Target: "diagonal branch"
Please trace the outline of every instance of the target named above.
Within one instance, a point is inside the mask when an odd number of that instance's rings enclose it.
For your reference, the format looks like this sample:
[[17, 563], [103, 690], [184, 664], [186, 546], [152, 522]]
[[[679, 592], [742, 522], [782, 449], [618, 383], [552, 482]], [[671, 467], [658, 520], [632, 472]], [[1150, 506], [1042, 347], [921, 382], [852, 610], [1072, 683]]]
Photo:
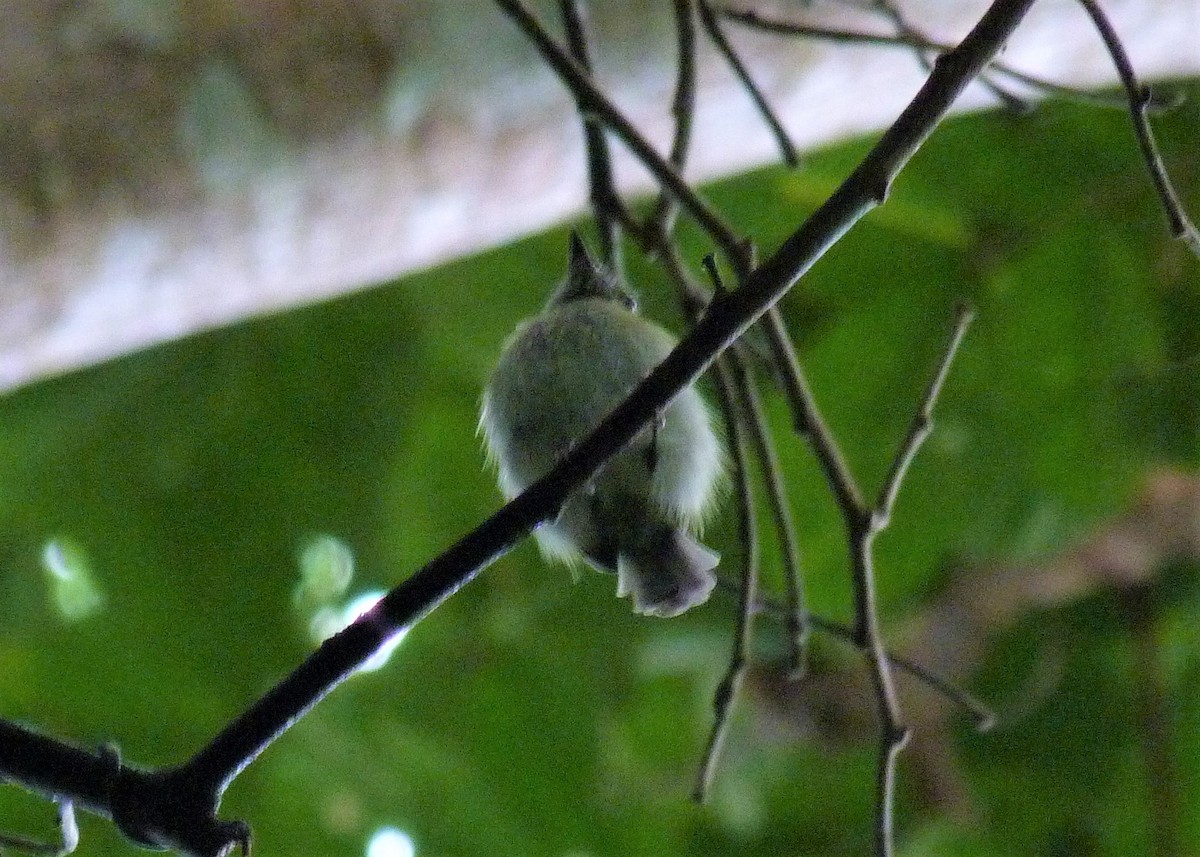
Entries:
[[519, 0], [494, 0], [499, 8], [505, 12], [530, 40], [542, 58], [562, 80], [584, 112], [603, 122], [611, 132], [627, 146], [654, 178], [661, 188], [685, 209], [713, 239], [727, 256], [734, 258], [743, 251], [736, 232], [712, 206], [698, 195], [686, 182], [675, 167], [658, 153], [604, 93], [596, 87], [591, 79], [552, 38]]
[[739, 540], [744, 547], [744, 552], [733, 654], [713, 698], [713, 719], [710, 734], [703, 752], [693, 788], [692, 797], [698, 803], [705, 802], [710, 791], [729, 725], [732, 706], [738, 696], [750, 660], [759, 566], [759, 543], [756, 513], [748, 464], [747, 445], [737, 397], [738, 384], [728, 354], [715, 363], [714, 370], [728, 432], [727, 439], [734, 465], [734, 476], [738, 491], [738, 511]]
[[[976, 729], [980, 732], [986, 732], [995, 727], [997, 719], [996, 714], [984, 703], [968, 692], [957, 686], [950, 680], [935, 673], [915, 661], [900, 655], [886, 652], [887, 659], [893, 668], [904, 672], [946, 698], [950, 702], [958, 706], [971, 716]], [[807, 624], [813, 629], [851, 644], [855, 643], [855, 630], [846, 625], [810, 612], [806, 617]], [[789, 609], [785, 604], [760, 596], [753, 606], [756, 612], [786, 619]], [[726, 592], [736, 592], [736, 584], [723, 579], [718, 585]]]
[[[886, 47], [899, 47], [942, 53], [952, 49], [953, 45], [926, 37], [910, 29], [891, 34], [809, 25], [775, 18], [754, 10], [719, 8], [717, 12], [720, 16], [746, 27], [783, 36], [806, 37], [834, 43], [872, 45]], [[1107, 108], [1128, 109], [1128, 99], [1071, 87], [1020, 70], [1000, 61], [994, 61], [989, 66], [989, 72], [1002, 75], [1035, 90], [1090, 105]], [[1181, 99], [1177, 96], [1159, 97], [1155, 95], [1147, 106], [1150, 111], [1170, 110], [1179, 106]]]
[[[86, 795], [78, 804], [114, 819], [129, 838], [142, 844], [210, 857], [249, 843], [246, 826], [216, 818], [222, 794], [239, 772], [393, 636], [415, 624], [559, 510], [566, 498], [627, 444], [764, 313], [854, 224], [884, 199], [891, 181], [937, 126], [959, 94], [996, 53], [1027, 12], [1034, 0], [996, 0], [958, 48], [943, 55], [914, 99], [847, 180], [765, 262], [753, 270], [736, 291], [718, 297], [695, 327], [645, 380], [552, 471], [394, 589], [359, 620], [329, 640], [183, 766], [155, 773], [119, 765], [89, 764], [95, 776], [84, 783], [81, 771], [50, 772], [16, 759], [7, 742], [0, 743], [1, 776], [71, 799]], [[586, 103], [637, 155], [651, 154], [656, 172], [690, 212], [725, 236], [732, 235], [652, 148], [630, 142], [641, 139], [626, 122], [619, 132], [603, 108], [617, 115], [606, 100], [598, 101], [589, 77], [560, 52], [546, 51], [547, 59], [587, 93]], [[536, 24], [518, 0], [497, 0], [497, 4], [516, 21]], [[890, 800], [879, 805], [888, 832], [877, 852], [886, 855], [890, 848]], [[871, 649], [882, 674], [888, 672], [880, 649]], [[557, 47], [543, 33], [538, 44]], [[722, 249], [737, 253], [737, 244]]]
[[904, 724], [879, 621], [875, 591], [873, 539], [887, 526], [898, 490], [909, 465], [932, 428], [932, 409], [942, 387], [951, 362], [972, 318], [971, 311], [961, 307], [956, 315], [953, 332], [933, 379], [929, 385], [881, 490], [877, 505], [863, 515], [844, 509], [851, 546], [855, 611], [854, 640], [866, 658], [878, 708], [878, 717], [881, 728], [879, 760], [877, 765], [875, 851], [881, 857], [892, 854], [893, 811], [896, 764], [899, 753], [908, 741], [909, 731]]
[[1114, 28], [1096, 0], [1079, 0], [1100, 34], [1111, 57], [1128, 96], [1130, 112], [1139, 146], [1152, 180], [1168, 218], [1172, 235], [1184, 241], [1195, 255], [1200, 256], [1200, 232], [1189, 219], [1162, 162], [1147, 116], [1147, 110], [1152, 101], [1151, 91], [1139, 82], [1130, 60]]
[[[696, 87], [696, 51], [693, 0], [674, 0], [673, 5], [677, 46], [677, 65], [675, 91], [672, 99], [671, 110], [674, 120], [674, 131], [668, 161], [682, 176], [690, 147], [695, 113]], [[644, 231], [666, 236], [672, 231], [678, 210], [678, 203], [664, 188], [659, 193], [652, 212], [646, 219]]]
[[[585, 147], [588, 162], [589, 192], [599, 234], [601, 257], [608, 268], [618, 274], [622, 272], [619, 235], [621, 223], [630, 217], [616, 191], [610, 154], [602, 125], [588, 114], [579, 103], [579, 112], [582, 117]], [[577, 0], [560, 0], [560, 13], [563, 20], [569, 49], [574, 60], [586, 73], [592, 73], [588, 51], [584, 17]]]
[[702, 24], [710, 39], [724, 58], [750, 97], [775, 139], [783, 160], [790, 167], [797, 167], [799, 163], [799, 156], [784, 126], [751, 76], [743, 61], [730, 43], [722, 30], [716, 14], [709, 0], [699, 0], [698, 7]]
[[907, 434], [883, 484], [875, 506], [876, 528], [883, 529], [888, 525], [900, 486], [914, 458], [933, 428], [932, 408], [938, 399], [956, 354], [974, 317], [973, 311], [964, 304], [957, 307], [951, 336], [935, 373], [925, 392], [920, 407], [914, 416]]

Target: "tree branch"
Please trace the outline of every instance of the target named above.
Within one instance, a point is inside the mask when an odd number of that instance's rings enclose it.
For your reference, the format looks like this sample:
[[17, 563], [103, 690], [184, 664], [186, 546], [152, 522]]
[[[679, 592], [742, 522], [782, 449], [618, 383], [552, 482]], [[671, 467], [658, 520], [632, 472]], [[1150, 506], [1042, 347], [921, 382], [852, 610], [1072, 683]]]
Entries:
[[[764, 313], [857, 221], [884, 199], [891, 181], [943, 118], [953, 101], [996, 53], [1026, 13], [1034, 0], [996, 0], [958, 48], [943, 55], [915, 98], [848, 179], [736, 291], [719, 296], [668, 357], [590, 435], [579, 442], [557, 467], [401, 584], [348, 628], [333, 637], [183, 766], [160, 772], [144, 772], [91, 757], [80, 757], [81, 768], [53, 783], [54, 792], [115, 820], [131, 839], [145, 845], [212, 857], [249, 844], [246, 825], [215, 818], [224, 790], [250, 762], [394, 635], [412, 626], [524, 538], [535, 526], [555, 516], [567, 497], [624, 447]], [[592, 85], [589, 77], [553, 46], [518, 0], [497, 0], [498, 5], [525, 28], [549, 62], [574, 84], [589, 109], [639, 155], [688, 210], [717, 235], [732, 236], [724, 222], [699, 201], [673, 169], [648, 147]], [[45, 790], [48, 780], [42, 759], [65, 755], [65, 745], [42, 738], [36, 764], [7, 742], [2, 743], [3, 777]], [[890, 854], [891, 801], [881, 802], [881, 830], [877, 853]], [[884, 657], [870, 620], [864, 625], [880, 675], [887, 676]], [[884, 776], [890, 778], [899, 744], [893, 730], [886, 736]], [[860, 580], [871, 580], [870, 566], [859, 569]], [[737, 254], [737, 242], [722, 249]]]
[[[933, 672], [916, 661], [887, 651], [886, 657], [893, 668], [904, 672], [943, 696], [952, 703], [960, 707], [972, 717], [976, 729], [980, 732], [986, 732], [995, 727], [997, 720], [995, 713], [984, 703], [949, 680]], [[813, 613], [807, 613], [805, 622], [813, 629], [851, 644], [855, 644], [855, 632], [853, 628]], [[753, 606], [756, 612], [786, 619], [789, 609], [785, 604], [760, 596]], [[725, 591], [734, 592], [734, 584], [724, 579], [717, 584]]]
[[728, 429], [727, 441], [734, 463], [734, 476], [737, 487], [739, 536], [744, 548], [737, 620], [734, 632], [733, 653], [713, 699], [713, 719], [709, 737], [702, 754], [691, 796], [698, 803], [705, 803], [710, 792], [728, 728], [732, 706], [738, 696], [750, 658], [758, 581], [759, 547], [757, 520], [740, 408], [737, 398], [738, 384], [728, 355], [724, 355], [715, 365], [714, 370]]
[[[677, 47], [677, 63], [676, 82], [671, 109], [675, 124], [668, 161], [681, 176], [686, 162], [691, 140], [696, 98], [695, 25], [693, 13], [693, 0], [674, 0], [673, 5]], [[661, 189], [651, 214], [647, 217], [643, 231], [667, 236], [673, 229], [679, 205], [665, 189]]]
[[8, 849], [36, 857], [64, 857], [74, 852], [79, 840], [79, 835], [72, 802], [68, 800], [62, 800], [52, 797], [58, 805], [56, 820], [61, 842], [47, 842], [17, 835], [0, 834], [0, 854], [4, 854], [4, 849]]
[[688, 185], [677, 169], [654, 149], [604, 93], [595, 86], [588, 75], [560, 48], [519, 0], [494, 0], [499, 8], [505, 12], [530, 40], [542, 58], [564, 82], [583, 111], [603, 122], [613, 134], [632, 151], [651, 174], [664, 192], [669, 193], [709, 234], [727, 256], [734, 258], [742, 251], [735, 231], [719, 214]]
[[[866, 32], [856, 30], [808, 25], [774, 18], [757, 11], [728, 8], [718, 8], [717, 14], [748, 28], [784, 36], [805, 37], [841, 44], [858, 44], [905, 48], [942, 53], [952, 49], [953, 45], [932, 39], [908, 29], [893, 34]], [[1104, 108], [1128, 109], [1128, 99], [1066, 86], [1020, 70], [1000, 61], [993, 61], [989, 66], [989, 71], [1003, 75], [1030, 88], [1067, 99]], [[1147, 106], [1150, 111], [1161, 111], [1177, 108], [1182, 101], [1178, 96], [1159, 97], [1155, 94]]]
[[854, 638], [866, 658], [877, 703], [881, 734], [877, 769], [875, 851], [881, 857], [892, 853], [894, 791], [896, 762], [909, 737], [909, 730], [904, 724], [879, 621], [876, 602], [873, 546], [875, 537], [887, 526], [898, 491], [909, 466], [932, 427], [932, 409], [940, 392], [950, 365], [972, 317], [969, 310], [961, 307], [956, 317], [952, 335], [933, 379], [928, 386], [905, 439], [883, 484], [876, 506], [864, 514], [858, 509], [842, 508], [851, 543], [855, 613]]
[[[629, 215], [615, 188], [610, 154], [602, 125], [587, 114], [582, 104], [577, 104], [583, 125], [585, 148], [588, 163], [589, 193], [599, 235], [601, 257], [608, 268], [619, 275], [622, 270], [619, 235], [621, 223], [629, 219]], [[577, 0], [560, 0], [560, 11], [567, 37], [568, 47], [575, 62], [587, 73], [591, 72], [584, 18]]]
[[706, 0], [698, 0], [698, 7], [702, 24], [710, 39], [724, 58], [750, 97], [756, 108], [766, 123], [779, 148], [782, 159], [790, 167], [796, 168], [801, 160], [785, 128], [753, 79], [745, 65], [724, 34], [711, 3]]
[[1139, 82], [1130, 60], [1115, 30], [1096, 0], [1079, 0], [1099, 32], [1108, 51], [1128, 96], [1130, 112], [1139, 146], [1152, 180], [1168, 218], [1172, 235], [1184, 241], [1194, 254], [1200, 258], [1200, 232], [1187, 216], [1164, 166], [1147, 118], [1147, 109], [1152, 100], [1150, 90]]

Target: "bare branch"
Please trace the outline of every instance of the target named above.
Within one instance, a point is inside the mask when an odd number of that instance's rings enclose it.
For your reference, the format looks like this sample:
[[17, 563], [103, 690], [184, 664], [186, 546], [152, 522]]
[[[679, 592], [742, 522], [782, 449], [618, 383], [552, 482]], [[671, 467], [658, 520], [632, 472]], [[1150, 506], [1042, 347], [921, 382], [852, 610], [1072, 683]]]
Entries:
[[[675, 123], [673, 138], [668, 158], [670, 164], [682, 175], [690, 146], [695, 111], [696, 89], [696, 51], [693, 0], [674, 0], [673, 5], [677, 44], [677, 66], [675, 90], [671, 107]], [[678, 204], [665, 190], [661, 190], [651, 214], [646, 221], [646, 231], [658, 233], [665, 237], [673, 230]]]
[[[953, 45], [930, 39], [911, 31], [893, 34], [864, 32], [855, 30], [801, 24], [774, 18], [753, 10], [722, 8], [714, 10], [719, 15], [744, 26], [764, 32], [793, 37], [807, 37], [836, 43], [874, 45], [885, 47], [898, 47], [942, 53], [953, 49]], [[1128, 109], [1128, 100], [1064, 85], [1022, 71], [1000, 61], [994, 61], [989, 66], [990, 71], [1001, 74], [1030, 88], [1063, 98], [1104, 108]], [[1176, 94], [1162, 97], [1153, 94], [1146, 108], [1155, 113], [1179, 107], [1182, 99]]]
[[733, 704], [738, 697], [750, 656], [758, 579], [759, 547], [756, 515], [739, 404], [736, 399], [737, 385], [728, 353], [716, 362], [714, 368], [722, 409], [726, 419], [728, 446], [734, 463], [734, 479], [737, 486], [739, 537], [744, 549], [738, 611], [732, 656], [713, 699], [713, 721], [693, 787], [692, 798], [699, 803], [705, 802], [710, 792], [728, 728]]
[[1152, 98], [1150, 90], [1139, 82], [1133, 67], [1116, 31], [1096, 0], [1079, 0], [1099, 32], [1111, 57], [1128, 96], [1130, 113], [1142, 155], [1168, 218], [1172, 235], [1184, 241], [1194, 254], [1200, 257], [1200, 232], [1187, 216], [1167, 173], [1147, 118], [1147, 107]]
[[16, 835], [0, 834], [0, 855], [7, 849], [38, 857], [66, 857], [75, 851], [79, 840], [79, 836], [72, 802], [68, 800], [58, 800], [57, 821], [61, 842], [46, 842]]
[[736, 233], [723, 217], [693, 190], [674, 167], [653, 148], [605, 94], [594, 85], [589, 75], [574, 62], [553, 40], [519, 0], [494, 0], [499, 8], [506, 13], [530, 40], [540, 55], [559, 76], [579, 104], [582, 111], [600, 121], [631, 150], [649, 171], [664, 191], [669, 193], [701, 226], [731, 258], [740, 251]]
[[[583, 123], [585, 150], [587, 155], [590, 198], [595, 215], [600, 242], [601, 257], [609, 269], [619, 274], [622, 270], [619, 237], [620, 225], [630, 216], [615, 188], [610, 154], [602, 125], [588, 114], [579, 103], [579, 111]], [[583, 14], [577, 0], [560, 0], [560, 11], [567, 37], [568, 48], [574, 61], [587, 73], [591, 74], [591, 64], [589, 56]]]
[[851, 509], [844, 509], [851, 542], [855, 612], [854, 639], [864, 653], [875, 692], [881, 729], [876, 789], [878, 814], [875, 835], [876, 853], [881, 857], [892, 853], [894, 789], [897, 757], [908, 739], [880, 627], [876, 602], [873, 545], [875, 536], [887, 525], [895, 498], [908, 467], [931, 427], [931, 411], [944, 382], [948, 369], [971, 317], [969, 311], [961, 308], [956, 317], [953, 333], [944, 355], [915, 415], [906, 438], [895, 458], [875, 508], [865, 515]]
[[786, 130], [758, 86], [754, 81], [745, 65], [726, 37], [708, 0], [698, 0], [700, 19], [709, 37], [730, 66], [736, 76], [751, 98], [755, 106], [775, 138], [783, 160], [790, 167], [798, 167], [800, 160]]
[[973, 311], [964, 304], [956, 310], [952, 335], [935, 374], [927, 388], [904, 441], [881, 488], [875, 508], [875, 529], [883, 529], [888, 525], [900, 486], [917, 452], [933, 428], [932, 409], [939, 396], [956, 353], [974, 317]]
[[784, 484], [782, 469], [768, 429], [760, 398], [744, 364], [739, 361], [737, 383], [740, 395], [750, 419], [751, 435], [758, 457], [761, 462], [775, 526], [779, 537], [787, 589], [788, 609], [786, 618], [790, 655], [789, 672], [793, 678], [800, 678], [805, 670], [805, 654], [808, 632], [799, 546]]

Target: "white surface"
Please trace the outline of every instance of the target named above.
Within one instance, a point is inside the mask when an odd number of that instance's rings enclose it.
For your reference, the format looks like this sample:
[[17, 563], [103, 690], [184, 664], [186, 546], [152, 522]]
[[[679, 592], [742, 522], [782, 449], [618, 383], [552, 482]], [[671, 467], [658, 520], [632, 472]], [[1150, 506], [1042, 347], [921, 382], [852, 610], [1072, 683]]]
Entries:
[[[202, 200], [135, 213], [121, 198], [66, 213], [38, 235], [36, 254], [18, 255], [6, 227], [0, 233], [0, 391], [196, 331], [357, 289], [537, 230], [579, 211], [586, 200], [579, 130], [564, 95], [544, 79], [504, 87], [480, 96], [478, 111], [434, 116], [402, 136], [360, 130], [298, 154], [290, 164], [252, 175], [237, 188]], [[912, 55], [904, 50], [813, 45], [749, 32], [730, 25], [727, 30], [746, 54], [801, 150], [884, 126], [894, 118], [924, 79]], [[1072, 0], [1042, 0], [1019, 29], [1002, 59], [1017, 68], [1077, 86], [1110, 85], [1116, 78], [1106, 52], [1082, 10]], [[735, 172], [776, 158], [775, 148], [743, 92], [706, 49], [690, 178], [710, 177]], [[1200, 0], [1115, 0], [1106, 4], [1139, 72], [1146, 79], [1200, 74]], [[657, 141], [669, 134], [670, 55], [630, 70], [617, 86], [620, 103]], [[907, 4], [910, 21], [938, 21], [924, 27], [930, 36], [951, 41], [973, 25], [986, 3], [920, 0]], [[639, 170], [625, 162], [618, 171], [626, 188], [645, 184]], [[974, 85], [958, 109], [989, 103], [984, 89]]]

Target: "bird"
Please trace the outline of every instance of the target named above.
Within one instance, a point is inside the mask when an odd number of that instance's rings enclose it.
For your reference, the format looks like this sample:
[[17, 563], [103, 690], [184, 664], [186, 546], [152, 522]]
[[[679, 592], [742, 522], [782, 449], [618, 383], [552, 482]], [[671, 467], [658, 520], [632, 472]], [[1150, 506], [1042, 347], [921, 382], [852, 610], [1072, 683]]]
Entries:
[[[504, 497], [510, 500], [547, 473], [654, 369], [678, 343], [668, 331], [639, 314], [635, 299], [611, 270], [594, 260], [577, 232], [571, 234], [566, 275], [540, 314], [520, 322], [505, 344], [482, 395], [480, 427]], [[697, 534], [718, 493], [723, 473], [723, 452], [707, 406], [693, 385], [685, 388], [626, 448], [607, 462], [591, 479], [567, 498], [558, 517], [533, 531], [543, 556], [575, 566], [582, 560], [597, 571], [617, 574], [617, 597], [629, 596], [636, 614], [672, 618], [707, 600], [715, 585], [719, 555], [698, 540]]]

